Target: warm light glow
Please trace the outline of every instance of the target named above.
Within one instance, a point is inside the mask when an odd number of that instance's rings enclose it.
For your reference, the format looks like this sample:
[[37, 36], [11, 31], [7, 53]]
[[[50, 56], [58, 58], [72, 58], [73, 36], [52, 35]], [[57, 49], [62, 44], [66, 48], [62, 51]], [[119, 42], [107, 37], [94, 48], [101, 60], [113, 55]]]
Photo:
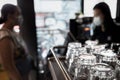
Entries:
[[90, 28], [84, 28], [84, 31], [90, 31]]

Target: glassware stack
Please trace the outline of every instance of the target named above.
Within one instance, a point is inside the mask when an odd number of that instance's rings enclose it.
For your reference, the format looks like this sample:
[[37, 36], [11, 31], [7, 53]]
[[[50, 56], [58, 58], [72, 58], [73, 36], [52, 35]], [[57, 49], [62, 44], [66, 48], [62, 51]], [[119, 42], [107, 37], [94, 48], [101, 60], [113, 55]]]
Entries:
[[115, 68], [117, 59], [117, 55], [111, 50], [105, 50], [107, 51], [102, 51], [101, 54], [102, 61], [103, 63], [107, 63], [108, 64], [114, 68]]
[[102, 45], [98, 45], [98, 41], [89, 41], [91, 40], [85, 42], [87, 43], [85, 45], [81, 45], [83, 44], [76, 42], [78, 43], [74, 42], [76, 43], [73, 42], [68, 44], [68, 49], [66, 55], [66, 63], [68, 66], [68, 72], [72, 74], [74, 76], [74, 80], [113, 80], [115, 79], [120, 80], [116, 78], [116, 73], [119, 73], [120, 75], [120, 62], [118, 65], [118, 61], [116, 53], [114, 53], [112, 49], [106, 49], [106, 44]]
[[82, 44], [81, 46], [81, 43], [76, 43], [78, 42], [74, 43], [69, 43], [68, 45], [68, 49], [66, 55], [66, 60], [70, 60], [69, 59], [71, 55], [72, 54], [74, 53], [70, 51], [74, 51], [76, 48], [76, 51], [80, 49], [78, 48], [81, 48]]
[[79, 55], [84, 53], [84, 51], [87, 51], [83, 49], [81, 43], [76, 43], [78, 42], [74, 43], [70, 43], [68, 44], [68, 48], [66, 56], [66, 63], [68, 66], [68, 71], [73, 74], [74, 74], [75, 70], [74, 68], [76, 67], [77, 61], [75, 60], [77, 60]]
[[90, 70], [93, 65], [95, 65], [96, 61], [96, 56], [95, 56], [91, 54], [82, 54], [82, 56], [81, 54], [77, 60], [77, 64], [75, 70], [74, 80], [86, 80], [90, 77], [89, 73], [90, 75]]
[[112, 67], [107, 64], [103, 63], [98, 63], [92, 67], [90, 76], [90, 80], [114, 80], [115, 76], [115, 73]]
[[116, 64], [115, 69], [116, 75], [115, 76], [117, 80], [120, 80], [120, 61], [118, 60]]

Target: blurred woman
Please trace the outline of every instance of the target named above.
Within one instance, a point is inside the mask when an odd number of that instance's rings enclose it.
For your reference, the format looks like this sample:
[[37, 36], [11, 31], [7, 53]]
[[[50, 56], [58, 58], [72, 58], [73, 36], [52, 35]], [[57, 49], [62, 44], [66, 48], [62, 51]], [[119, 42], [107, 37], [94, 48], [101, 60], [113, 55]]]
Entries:
[[20, 12], [18, 7], [14, 5], [10, 4], [6, 4], [2, 7], [1, 12], [0, 24], [3, 24], [2, 29], [0, 31], [0, 65], [1, 65], [0, 69], [1, 69], [6, 72], [8, 76], [10, 79], [11, 80], [28, 80], [28, 74], [30, 71], [31, 67], [30, 63], [31, 63], [29, 59], [28, 60], [28, 55], [27, 55], [25, 50], [24, 45], [20, 44], [22, 43], [21, 39], [13, 30], [14, 26], [18, 25], [19, 21]]
[[94, 11], [94, 18], [93, 23], [96, 27], [95, 26], [93, 33], [94, 31], [93, 39], [98, 39], [100, 44], [105, 43], [110, 43], [116, 41], [116, 29], [117, 27], [113, 21], [112, 17], [111, 16], [110, 8], [109, 7], [106, 3], [102, 2], [100, 4], [99, 2], [96, 6], [95, 4]]

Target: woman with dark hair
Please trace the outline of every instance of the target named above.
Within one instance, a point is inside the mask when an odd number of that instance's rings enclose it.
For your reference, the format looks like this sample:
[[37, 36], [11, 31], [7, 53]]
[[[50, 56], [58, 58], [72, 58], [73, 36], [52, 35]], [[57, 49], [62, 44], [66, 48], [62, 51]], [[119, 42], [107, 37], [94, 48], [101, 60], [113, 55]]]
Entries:
[[94, 32], [93, 39], [98, 39], [100, 44], [105, 43], [109, 43], [114, 42], [116, 38], [115, 39], [116, 35], [115, 34], [117, 26], [115, 24], [111, 16], [110, 8], [109, 7], [106, 3], [102, 2], [100, 3], [99, 3], [96, 5], [95, 6], [93, 9], [94, 9], [94, 17], [93, 24], [97, 27], [94, 28]]
[[13, 27], [19, 24], [19, 20], [20, 12], [18, 7], [14, 5], [10, 4], [6, 4], [2, 7], [1, 12], [0, 24], [3, 24], [3, 26], [1, 30], [0, 31], [0, 63], [1, 67], [0, 65], [0, 70], [5, 71], [10, 79], [11, 80], [28, 80], [28, 73], [30, 72], [31, 68], [31, 62], [29, 57], [26, 53], [26, 49], [25, 48], [23, 44], [22, 46], [22, 42], [23, 42], [21, 38], [13, 31]]

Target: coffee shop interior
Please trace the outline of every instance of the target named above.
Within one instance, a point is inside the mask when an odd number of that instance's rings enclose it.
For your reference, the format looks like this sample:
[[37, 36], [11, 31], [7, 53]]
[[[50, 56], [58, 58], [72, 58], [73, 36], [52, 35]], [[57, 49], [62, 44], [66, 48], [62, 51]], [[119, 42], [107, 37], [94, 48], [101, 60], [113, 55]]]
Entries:
[[[0, 80], [120, 80], [120, 0], [0, 0]], [[12, 36], [12, 33], [20, 36], [19, 38]], [[18, 25], [14, 22], [17, 21]], [[13, 26], [11, 30], [10, 26]], [[16, 49], [12, 49], [13, 46]], [[14, 54], [12, 57], [12, 52]]]

